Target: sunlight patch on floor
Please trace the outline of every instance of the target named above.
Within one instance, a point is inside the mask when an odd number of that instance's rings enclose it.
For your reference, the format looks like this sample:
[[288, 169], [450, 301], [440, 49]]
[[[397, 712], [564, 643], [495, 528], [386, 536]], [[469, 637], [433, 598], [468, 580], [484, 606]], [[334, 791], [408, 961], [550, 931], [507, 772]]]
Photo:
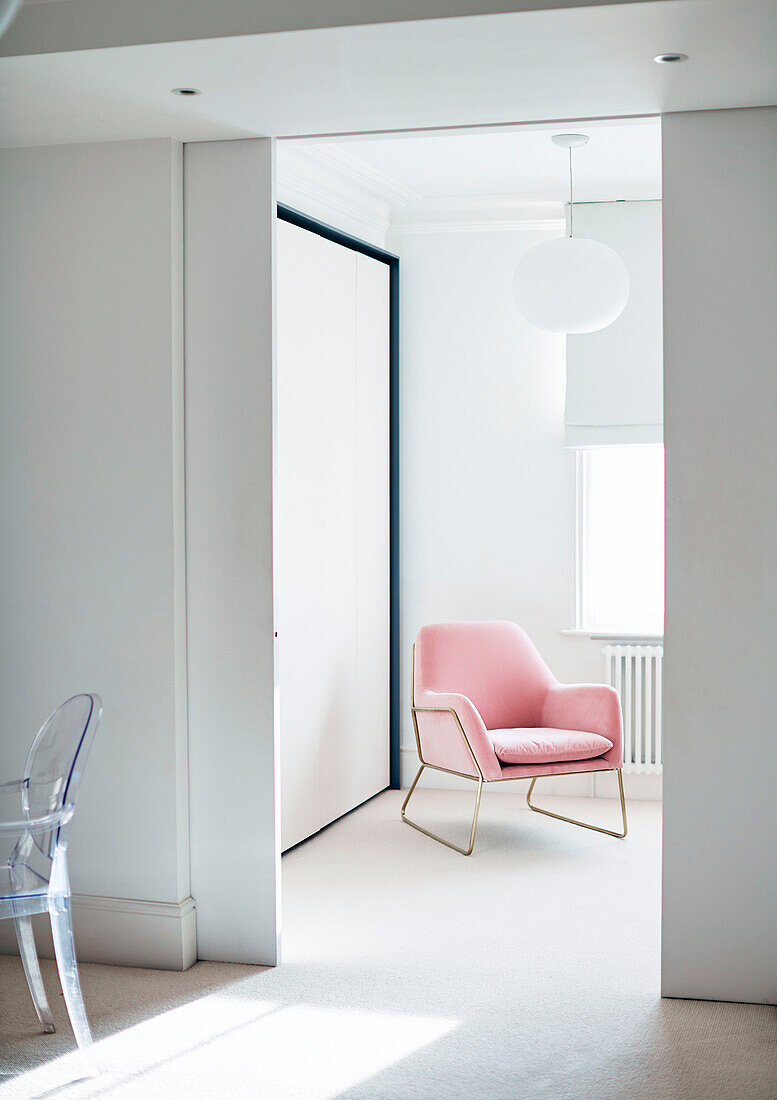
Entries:
[[0, 1100], [41, 1099], [55, 1095], [67, 1098], [110, 1096], [131, 1098], [211, 1096], [262, 1096], [292, 1100], [330, 1100], [457, 1028], [459, 1021], [385, 1012], [324, 1008], [311, 1005], [285, 1005], [240, 996], [214, 994], [164, 1013], [94, 1044], [94, 1053], [103, 1072], [96, 1078], [86, 1078], [84, 1064], [77, 1050], [0, 1085]]

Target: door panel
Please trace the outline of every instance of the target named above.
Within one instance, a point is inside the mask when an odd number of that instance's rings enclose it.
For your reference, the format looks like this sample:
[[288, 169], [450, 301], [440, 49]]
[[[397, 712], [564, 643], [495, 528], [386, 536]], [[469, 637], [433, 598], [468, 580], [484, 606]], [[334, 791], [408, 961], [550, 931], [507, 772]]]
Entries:
[[278, 285], [277, 458], [275, 514], [276, 591], [280, 689], [282, 848], [289, 848], [388, 785], [388, 269], [384, 265], [291, 224], [278, 221]]
[[357, 471], [357, 675], [358, 685], [356, 714], [358, 743], [356, 789], [365, 792], [362, 799], [388, 785], [389, 765], [389, 374], [389, 268], [385, 263], [357, 254], [357, 382], [358, 404], [357, 439], [358, 462]]

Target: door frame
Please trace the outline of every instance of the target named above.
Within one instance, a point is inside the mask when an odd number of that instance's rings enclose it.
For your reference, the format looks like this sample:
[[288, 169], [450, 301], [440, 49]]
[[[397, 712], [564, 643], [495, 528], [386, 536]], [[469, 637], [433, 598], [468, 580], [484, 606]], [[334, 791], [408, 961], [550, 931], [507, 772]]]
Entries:
[[277, 203], [277, 219], [287, 222], [387, 265], [389, 269], [389, 765], [389, 789], [399, 789], [401, 785], [400, 724], [401, 713], [400, 708], [400, 533], [399, 372], [399, 268], [400, 260], [398, 256], [307, 215], [285, 204]]

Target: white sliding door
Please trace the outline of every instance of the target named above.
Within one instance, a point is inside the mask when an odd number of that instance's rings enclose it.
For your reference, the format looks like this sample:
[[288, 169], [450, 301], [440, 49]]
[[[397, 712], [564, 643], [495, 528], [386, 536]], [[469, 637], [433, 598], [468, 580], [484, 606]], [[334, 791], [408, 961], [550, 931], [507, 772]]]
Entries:
[[389, 785], [389, 269], [385, 264], [281, 220], [277, 227], [277, 466], [275, 496], [275, 563], [280, 695], [282, 848], [295, 844]]

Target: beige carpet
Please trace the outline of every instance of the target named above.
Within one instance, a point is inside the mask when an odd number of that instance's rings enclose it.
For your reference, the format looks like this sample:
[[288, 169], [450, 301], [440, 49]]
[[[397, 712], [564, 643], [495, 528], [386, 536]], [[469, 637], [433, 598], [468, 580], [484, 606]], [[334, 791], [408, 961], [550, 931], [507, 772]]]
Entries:
[[[777, 1019], [774, 1008], [659, 999], [659, 806], [631, 804], [631, 836], [622, 842], [532, 814], [513, 796], [486, 791], [477, 848], [467, 860], [400, 824], [398, 793], [385, 794], [284, 857], [284, 965], [276, 970], [204, 963], [183, 974], [83, 965], [82, 979], [104, 1073], [97, 1080], [83, 1080], [52, 964], [43, 964], [59, 1032], [47, 1037], [38, 1032], [18, 959], [0, 957], [0, 1100], [23, 1097], [242, 1098], [432, 1100], [498, 1098], [757, 1100], [777, 1097]], [[458, 792], [421, 791], [415, 811], [433, 826], [449, 827], [464, 819], [472, 801]], [[615, 803], [554, 799], [556, 808], [615, 821]]]

